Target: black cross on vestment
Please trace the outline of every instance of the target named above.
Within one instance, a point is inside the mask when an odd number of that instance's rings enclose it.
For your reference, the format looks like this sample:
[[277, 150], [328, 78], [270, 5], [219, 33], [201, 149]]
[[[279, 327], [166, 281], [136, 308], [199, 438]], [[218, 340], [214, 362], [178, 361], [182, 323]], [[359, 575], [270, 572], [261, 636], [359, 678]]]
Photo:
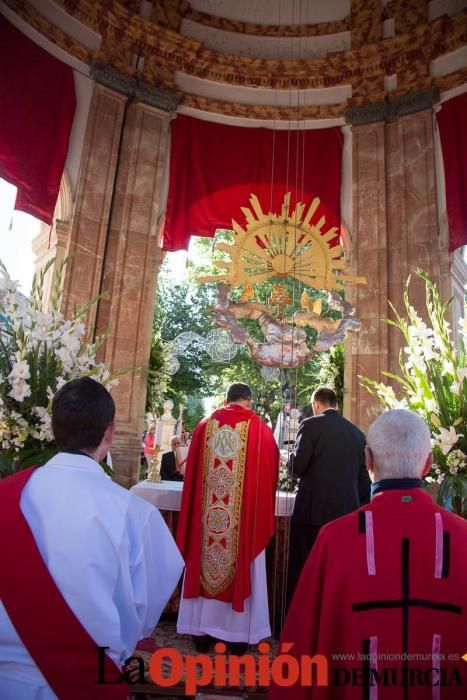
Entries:
[[[400, 599], [390, 600], [379, 600], [362, 602], [353, 604], [351, 609], [355, 612], [364, 611], [375, 609], [382, 609], [401, 608], [402, 616], [402, 648], [401, 653], [408, 654], [408, 638], [409, 616], [410, 608], [417, 607], [428, 608], [434, 610], [440, 610], [457, 614], [462, 614], [462, 607], [453, 604], [414, 598], [410, 598], [409, 582], [410, 584], [409, 555], [410, 543], [409, 539], [403, 538], [402, 543], [401, 572], [401, 581], [402, 595]], [[406, 683], [403, 687], [404, 693], [404, 700], [408, 700], [409, 687]], [[408, 664], [407, 656], [404, 656], [403, 661], [404, 674], [406, 673]], [[367, 669], [370, 664], [366, 664]]]

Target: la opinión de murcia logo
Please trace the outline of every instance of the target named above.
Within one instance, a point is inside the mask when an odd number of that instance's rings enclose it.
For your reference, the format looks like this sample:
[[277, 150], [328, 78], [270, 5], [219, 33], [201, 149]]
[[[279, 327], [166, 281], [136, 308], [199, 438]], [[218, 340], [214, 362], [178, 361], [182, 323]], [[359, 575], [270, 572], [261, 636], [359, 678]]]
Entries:
[[[293, 656], [290, 652], [294, 643], [281, 643], [279, 654], [272, 660], [270, 656], [271, 645], [262, 641], [258, 646], [258, 655], [246, 654], [239, 656], [226, 654], [227, 646], [222, 641], [214, 645], [215, 657], [204, 654], [183, 656], [177, 649], [169, 647], [160, 648], [152, 654], [149, 664], [149, 674], [153, 683], [159, 687], [170, 688], [184, 682], [186, 695], [195, 695], [199, 687], [213, 686], [219, 688], [268, 687], [273, 683], [280, 687], [290, 687], [297, 684], [303, 687], [320, 686], [349, 686], [360, 687], [383, 686], [405, 687], [464, 686], [459, 668], [446, 669], [434, 668], [396, 668], [386, 667], [380, 671], [370, 668], [343, 666], [329, 668], [328, 659], [322, 654]], [[108, 647], [97, 647], [98, 657], [98, 671], [97, 684], [136, 683], [147, 684], [144, 661], [139, 657], [130, 657], [126, 663], [135, 662], [137, 669], [123, 671], [119, 679], [111, 681], [105, 677], [105, 653]], [[454, 656], [467, 662], [467, 654]]]

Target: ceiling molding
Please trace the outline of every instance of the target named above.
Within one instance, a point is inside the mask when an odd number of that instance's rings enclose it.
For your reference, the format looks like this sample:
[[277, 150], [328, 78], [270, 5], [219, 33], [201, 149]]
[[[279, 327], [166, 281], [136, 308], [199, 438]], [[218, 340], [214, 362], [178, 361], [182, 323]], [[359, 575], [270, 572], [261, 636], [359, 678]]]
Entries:
[[[420, 24], [412, 31], [356, 48], [331, 54], [325, 58], [286, 61], [235, 56], [206, 48], [198, 41], [184, 37], [179, 33], [133, 13], [117, 0], [54, 0], [63, 10], [102, 37], [100, 49], [91, 50], [43, 16], [37, 9], [24, 0], [4, 0], [4, 4], [46, 38], [71, 55], [89, 66], [94, 59], [110, 66], [124, 76], [176, 96], [173, 101], [181, 95], [176, 83], [176, 75], [181, 74], [234, 89], [244, 88], [283, 91], [294, 95], [301, 91], [350, 86], [352, 96], [338, 104], [300, 105], [278, 107], [299, 116], [305, 113], [330, 114], [366, 104], [383, 102], [422, 91], [434, 86], [442, 90], [453, 89], [466, 82], [467, 65], [453, 63], [449, 74], [450, 56], [459, 58], [459, 50], [467, 46], [467, 10], [462, 11], [450, 17], [444, 16], [431, 22]], [[245, 105], [241, 98], [227, 99], [195, 94], [196, 90], [188, 89], [185, 94], [186, 103], [202, 102], [207, 110], [222, 110], [223, 114], [230, 113], [235, 103], [239, 112], [265, 112], [266, 105]], [[375, 30], [372, 18], [368, 19], [367, 0], [352, 3], [351, 21], [360, 16], [362, 33], [367, 18]], [[433, 74], [438, 57], [446, 57], [443, 76]], [[385, 91], [386, 76], [395, 76], [396, 88], [391, 92]]]
[[210, 28], [252, 36], [273, 37], [278, 38], [295, 37], [299, 38], [320, 36], [344, 32], [350, 30], [350, 19], [347, 15], [345, 19], [314, 24], [294, 24], [296, 25], [279, 24], [273, 25], [249, 23], [208, 14], [204, 12], [194, 9], [190, 6], [182, 17]]

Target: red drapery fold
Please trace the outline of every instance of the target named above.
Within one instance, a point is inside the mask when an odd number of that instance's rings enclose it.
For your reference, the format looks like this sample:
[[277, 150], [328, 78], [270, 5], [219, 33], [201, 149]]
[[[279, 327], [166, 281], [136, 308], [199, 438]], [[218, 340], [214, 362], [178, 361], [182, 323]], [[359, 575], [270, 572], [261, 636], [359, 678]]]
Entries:
[[285, 193], [291, 192], [291, 212], [297, 201], [310, 202], [316, 195], [322, 200], [318, 215], [326, 218], [325, 230], [335, 226], [340, 228], [340, 202], [341, 168], [343, 138], [339, 128], [294, 131], [239, 127], [203, 121], [179, 114], [172, 124], [169, 192], [163, 238], [163, 249], [169, 251], [187, 249], [191, 235], [213, 237], [217, 228], [231, 228], [232, 217], [242, 224], [243, 218], [240, 208], [249, 206], [249, 194], [257, 194], [264, 212], [279, 213]]
[[467, 92], [442, 104], [442, 110], [436, 115], [440, 133], [445, 173], [447, 211], [449, 227], [449, 250], [453, 251], [462, 246], [467, 244], [467, 132], [466, 128], [467, 120]]
[[68, 149], [70, 135], [76, 104], [74, 82], [72, 69], [51, 55], [29, 39], [4, 18], [0, 17], [0, 176], [18, 188], [15, 208], [28, 213], [49, 224], [52, 220]]

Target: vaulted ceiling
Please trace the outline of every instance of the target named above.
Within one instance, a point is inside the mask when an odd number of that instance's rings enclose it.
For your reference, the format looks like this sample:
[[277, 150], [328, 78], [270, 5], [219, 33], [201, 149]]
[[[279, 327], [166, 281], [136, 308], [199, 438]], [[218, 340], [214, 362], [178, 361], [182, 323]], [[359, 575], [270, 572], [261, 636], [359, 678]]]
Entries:
[[341, 119], [348, 107], [387, 100], [435, 86], [443, 91], [467, 83], [467, 0], [275, 0], [55, 0], [2, 0], [5, 6], [63, 50], [88, 65], [97, 60], [110, 65], [120, 72], [179, 95], [182, 110], [197, 110], [218, 115], [275, 121]]

